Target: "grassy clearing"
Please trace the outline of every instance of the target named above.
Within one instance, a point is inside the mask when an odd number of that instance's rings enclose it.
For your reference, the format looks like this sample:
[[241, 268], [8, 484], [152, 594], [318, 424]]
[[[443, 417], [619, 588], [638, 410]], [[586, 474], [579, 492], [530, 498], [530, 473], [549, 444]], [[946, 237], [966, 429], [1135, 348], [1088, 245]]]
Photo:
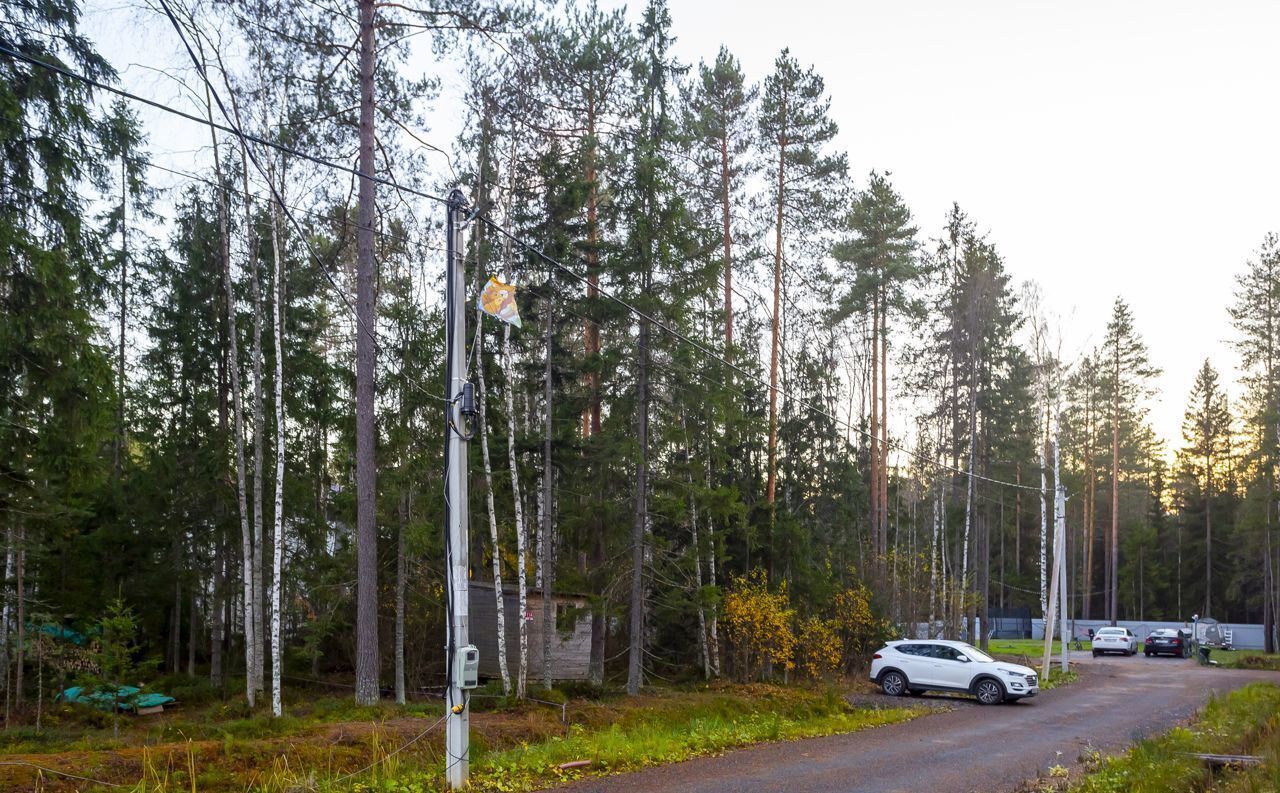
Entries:
[[[1043, 657], [1043, 641], [1031, 639], [994, 639], [989, 641], [989, 652], [993, 654], [1010, 655], [1025, 655], [1034, 663]], [[1052, 652], [1055, 657], [1061, 652], [1061, 642], [1055, 639], [1052, 643]], [[1084, 642], [1087, 650], [1089, 642]]]
[[1262, 670], [1280, 671], [1280, 654], [1269, 654], [1254, 650], [1219, 650], [1215, 649], [1210, 651], [1210, 658], [1218, 662], [1221, 667]]
[[[926, 712], [916, 708], [857, 708], [849, 706], [836, 691], [819, 692], [754, 685], [750, 696], [717, 694], [690, 699], [678, 694], [675, 701], [633, 712], [598, 728], [574, 724], [563, 737], [504, 749], [473, 749], [471, 785], [477, 791], [524, 791], [590, 776], [614, 774], [653, 765], [673, 763], [759, 742], [789, 740], [850, 732], [908, 720]], [[366, 783], [369, 790], [403, 793], [426, 793], [440, 790], [438, 769], [379, 773]], [[585, 762], [585, 767], [562, 768], [564, 764]]]
[[[50, 716], [63, 722], [55, 730], [10, 732], [0, 750], [0, 763], [31, 763], [132, 787], [140, 783], [151, 793], [206, 793], [364, 790], [391, 793], [426, 793], [439, 790], [443, 765], [440, 702], [358, 709], [345, 699], [298, 697], [280, 721], [261, 714], [242, 715], [234, 705], [211, 705], [163, 714], [162, 721], [130, 720], [117, 741], [91, 724], [76, 724], [64, 713]], [[906, 720], [925, 711], [905, 707], [857, 708], [849, 706], [837, 691], [763, 685], [723, 685], [664, 691], [630, 699], [608, 691], [539, 693], [566, 703], [570, 726], [561, 723], [559, 707], [476, 698], [473, 716], [472, 768], [475, 789], [495, 791], [525, 790], [583, 776], [606, 774], [718, 752], [752, 743], [840, 733]], [[0, 765], [0, 790], [33, 790], [38, 774], [32, 767]], [[42, 790], [53, 792], [90, 789], [80, 783], [43, 774]], [[579, 760], [591, 761], [588, 767], [561, 771], [558, 765]], [[75, 713], [93, 722], [93, 714]], [[410, 743], [434, 724], [436, 728]]]
[[[1268, 683], [1255, 683], [1210, 701], [1190, 726], [1177, 728], [1163, 735], [1142, 741], [1127, 753], [1111, 759], [1090, 758], [1093, 770], [1066, 788], [1072, 793], [1164, 793], [1168, 791], [1250, 793], [1280, 790], [1280, 686]], [[1229, 770], [1215, 774], [1199, 760], [1187, 755], [1194, 752], [1222, 754], [1261, 754], [1269, 759], [1265, 766], [1248, 770]]]

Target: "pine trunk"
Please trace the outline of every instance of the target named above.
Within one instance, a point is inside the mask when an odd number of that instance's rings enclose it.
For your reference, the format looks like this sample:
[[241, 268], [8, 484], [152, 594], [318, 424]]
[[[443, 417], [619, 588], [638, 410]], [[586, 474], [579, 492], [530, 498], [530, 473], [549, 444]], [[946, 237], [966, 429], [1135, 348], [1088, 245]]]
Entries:
[[357, 598], [356, 701], [360, 704], [373, 704], [379, 699], [378, 594], [375, 449], [377, 436], [375, 420], [376, 328], [374, 237], [375, 207], [375, 186], [371, 177], [375, 173], [374, 82], [375, 61], [373, 0], [359, 0], [359, 79], [360, 89], [359, 166], [363, 176], [359, 179], [357, 249], [357, 357], [356, 390]]
[[[773, 312], [771, 318], [771, 332], [768, 463], [766, 499], [769, 510], [770, 530], [770, 541], [776, 517], [775, 499], [776, 493], [776, 473], [778, 430], [778, 383], [781, 305], [781, 280], [783, 249], [786, 150], [787, 146], [785, 121], [778, 139], [779, 146], [775, 228], [775, 244], [773, 282]], [[781, 118], [786, 118], [786, 96], [783, 92]], [[774, 554], [770, 552], [770, 567]]]
[[[547, 313], [545, 372], [543, 467], [542, 474], [542, 541], [538, 549], [540, 560], [539, 566], [543, 573], [543, 579], [539, 587], [542, 600], [542, 632], [543, 643], [542, 674], [544, 685], [548, 690], [551, 686], [550, 649], [551, 634], [554, 628], [551, 608], [552, 586], [552, 566], [551, 545], [553, 503], [552, 482], [552, 414], [553, 398], [552, 353], [552, 319], [554, 311], [554, 293]], [[522, 660], [522, 672], [525, 665], [526, 645], [527, 638], [522, 624], [521, 644]], [[596, 641], [595, 625], [593, 620], [592, 642]], [[522, 611], [521, 619], [526, 620], [526, 614]]]
[[1110, 553], [1110, 593], [1109, 618], [1112, 625], [1118, 622], [1118, 564], [1119, 486], [1118, 482], [1119, 466], [1120, 371], [1119, 348], [1117, 344], [1114, 360], [1113, 381], [1112, 450], [1112, 495]]
[[24, 701], [23, 689], [24, 684], [26, 607], [25, 586], [25, 538], [26, 534], [25, 526], [20, 525], [18, 532], [15, 591], [16, 597], [16, 609], [17, 629], [15, 655], [15, 701], [20, 707]]
[[[399, 525], [397, 533], [395, 601], [395, 637], [394, 658], [395, 696], [397, 704], [403, 705], [407, 702], [405, 656], [405, 624], [407, 573], [406, 546], [406, 536], [408, 525], [408, 492], [400, 498], [399, 515]], [[499, 643], [501, 647], [501, 612], [499, 612]]]
[[119, 289], [120, 312], [119, 316], [118, 369], [117, 435], [113, 465], [115, 477], [120, 478], [127, 442], [126, 411], [126, 353], [128, 297], [127, 293], [129, 256], [127, 211], [128, 183], [126, 166], [127, 152], [121, 156], [121, 255]]
[[225, 624], [223, 618], [224, 614], [225, 560], [225, 544], [220, 532], [214, 543], [213, 578], [209, 616], [211, 624], [210, 637], [210, 680], [212, 687], [221, 691], [223, 684], [223, 651]]
[[731, 211], [730, 182], [730, 162], [727, 136], [720, 139], [721, 171], [721, 197], [724, 294], [724, 322], [725, 356], [730, 357], [733, 341], [732, 263]]

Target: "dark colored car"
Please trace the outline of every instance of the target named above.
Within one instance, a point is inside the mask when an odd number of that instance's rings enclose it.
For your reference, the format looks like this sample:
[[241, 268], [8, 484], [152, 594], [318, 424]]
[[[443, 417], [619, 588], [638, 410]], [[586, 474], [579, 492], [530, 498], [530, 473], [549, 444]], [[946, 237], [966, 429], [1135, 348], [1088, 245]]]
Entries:
[[1148, 657], [1155, 655], [1169, 655], [1186, 658], [1190, 656], [1190, 644], [1189, 637], [1182, 631], [1174, 629], [1158, 629], [1151, 632], [1145, 640], [1144, 649], [1144, 655]]

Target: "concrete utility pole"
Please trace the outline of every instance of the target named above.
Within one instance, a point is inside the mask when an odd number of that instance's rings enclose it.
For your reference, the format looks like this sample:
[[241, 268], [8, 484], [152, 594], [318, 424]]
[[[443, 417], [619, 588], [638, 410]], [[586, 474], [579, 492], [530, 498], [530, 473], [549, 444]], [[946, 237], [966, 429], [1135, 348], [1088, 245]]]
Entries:
[[470, 427], [474, 412], [473, 395], [466, 379], [465, 332], [465, 282], [462, 231], [466, 203], [462, 192], [455, 188], [448, 197], [446, 228], [446, 394], [450, 400], [446, 409], [446, 496], [445, 511], [448, 534], [447, 586], [449, 590], [449, 629], [447, 646], [448, 684], [446, 695], [446, 781], [449, 788], [456, 790], [466, 788], [469, 772], [469, 727], [468, 692], [458, 677], [456, 660], [459, 649], [469, 646], [469, 570], [467, 530], [468, 491], [467, 472]]
[[1060, 472], [1060, 448], [1058, 443], [1057, 422], [1055, 422], [1054, 467], [1055, 489], [1055, 552], [1059, 586], [1059, 624], [1061, 671], [1066, 672], [1069, 666], [1068, 627], [1067, 613], [1069, 606], [1067, 595], [1067, 559], [1065, 515], [1066, 509], [1066, 489], [1062, 482]]
[[1042, 681], [1048, 678], [1052, 656], [1051, 649], [1055, 619], [1057, 623], [1061, 646], [1060, 654], [1061, 668], [1065, 673], [1068, 667], [1069, 638], [1067, 633], [1066, 572], [1065, 510], [1066, 492], [1061, 480], [1058, 423], [1055, 416], [1053, 427], [1053, 458], [1055, 491], [1054, 506], [1053, 561], [1048, 605], [1044, 616], [1044, 652], [1042, 668]]

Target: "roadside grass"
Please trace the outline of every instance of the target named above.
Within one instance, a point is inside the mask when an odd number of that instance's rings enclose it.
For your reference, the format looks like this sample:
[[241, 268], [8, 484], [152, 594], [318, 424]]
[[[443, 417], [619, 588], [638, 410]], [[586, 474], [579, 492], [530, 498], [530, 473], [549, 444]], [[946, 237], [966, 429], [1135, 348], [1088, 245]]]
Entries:
[[1079, 678], [1079, 674], [1073, 669], [1064, 672], [1054, 665], [1050, 670], [1048, 677], [1041, 680], [1041, 688], [1045, 690], [1049, 690], [1076, 682]]
[[[86, 790], [79, 782], [39, 773], [26, 763], [63, 770], [150, 793], [192, 793], [384, 791], [388, 793], [432, 793], [441, 789], [444, 764], [441, 702], [433, 700], [401, 708], [388, 703], [369, 708], [357, 707], [345, 698], [308, 696], [299, 691], [282, 719], [245, 711], [242, 702], [178, 709], [147, 720], [132, 719], [116, 741], [99, 725], [96, 712], [46, 712], [56, 729], [14, 728], [0, 738], [0, 790], [28, 790], [34, 783], [50, 793]], [[575, 778], [612, 773], [709, 754], [753, 743], [842, 733], [907, 720], [929, 710], [912, 706], [853, 707], [844, 698], [854, 681], [836, 688], [721, 683], [659, 690], [630, 699], [613, 690], [530, 692], [537, 698], [566, 703], [569, 727], [562, 723], [560, 707], [504, 699], [498, 692], [482, 690], [473, 702], [471, 759], [473, 789], [495, 791], [527, 790]], [[559, 765], [588, 760], [587, 767], [560, 769]]]
[[[716, 694], [667, 707], [639, 709], [601, 726], [572, 725], [564, 736], [503, 749], [473, 744], [470, 789], [480, 791], [527, 791], [582, 778], [614, 774], [654, 765], [674, 763], [756, 743], [806, 738], [845, 733], [905, 721], [929, 712], [919, 707], [862, 708], [850, 706], [836, 690], [819, 691], [756, 685], [749, 696]], [[406, 769], [391, 774], [376, 768], [360, 789], [390, 793], [426, 793], [441, 790], [439, 767]], [[347, 789], [335, 786], [321, 786], [326, 793]]]
[[[1087, 759], [1093, 769], [1066, 789], [1072, 793], [1163, 793], [1167, 791], [1251, 793], [1280, 790], [1280, 686], [1270, 683], [1254, 683], [1220, 697], [1214, 697], [1188, 726], [1176, 728], [1162, 735], [1141, 741], [1125, 754], [1105, 760], [1096, 755]], [[1191, 753], [1234, 754], [1259, 753], [1268, 759], [1265, 765], [1250, 769], [1230, 769], [1216, 774]]]

